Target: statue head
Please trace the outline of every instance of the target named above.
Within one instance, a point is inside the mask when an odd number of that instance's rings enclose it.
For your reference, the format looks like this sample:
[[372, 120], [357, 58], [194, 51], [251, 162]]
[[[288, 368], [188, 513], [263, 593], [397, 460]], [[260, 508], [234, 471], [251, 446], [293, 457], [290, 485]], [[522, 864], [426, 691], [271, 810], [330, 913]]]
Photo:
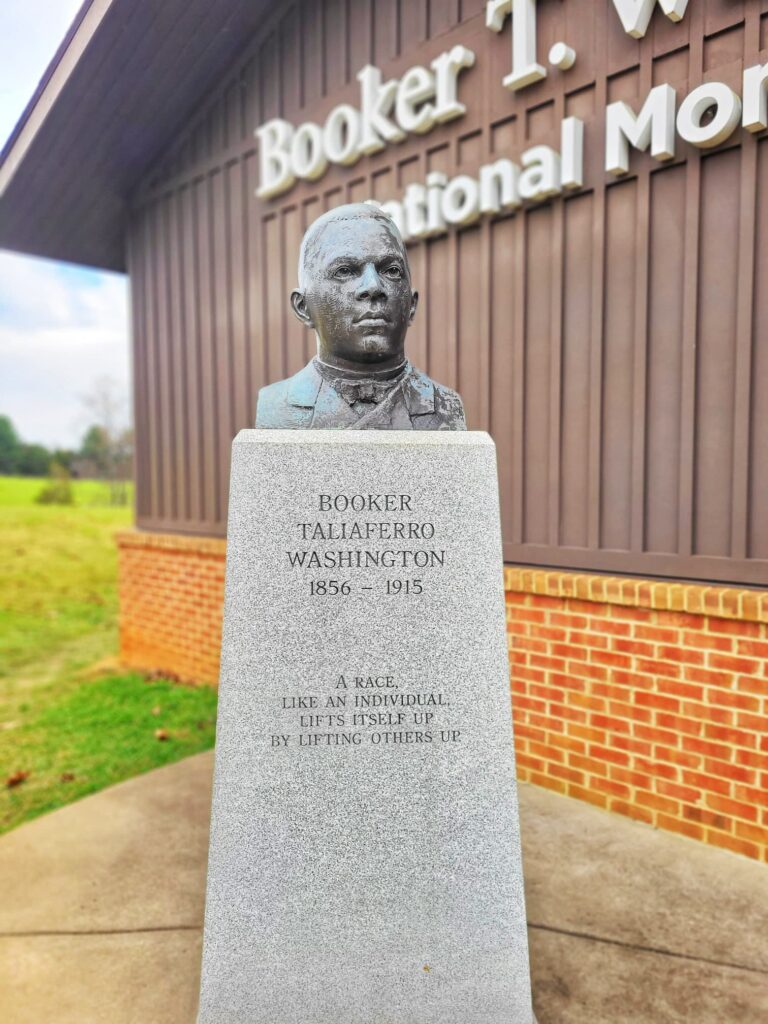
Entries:
[[319, 359], [343, 370], [362, 373], [393, 368], [405, 360], [405, 332], [415, 316], [418, 295], [411, 287], [410, 269], [403, 241], [392, 219], [374, 204], [357, 203], [340, 206], [322, 215], [308, 229], [301, 244], [298, 273], [299, 282], [291, 297], [292, 308], [302, 324], [316, 331]]

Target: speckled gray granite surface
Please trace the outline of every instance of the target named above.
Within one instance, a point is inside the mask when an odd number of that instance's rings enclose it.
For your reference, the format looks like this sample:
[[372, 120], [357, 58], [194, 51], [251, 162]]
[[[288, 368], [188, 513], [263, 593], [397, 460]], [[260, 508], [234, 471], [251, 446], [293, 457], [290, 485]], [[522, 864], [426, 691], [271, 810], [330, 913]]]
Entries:
[[480, 432], [245, 431], [234, 442], [228, 536], [226, 602], [199, 1024], [531, 1024], [532, 1016], [510, 710], [495, 449], [488, 435]]

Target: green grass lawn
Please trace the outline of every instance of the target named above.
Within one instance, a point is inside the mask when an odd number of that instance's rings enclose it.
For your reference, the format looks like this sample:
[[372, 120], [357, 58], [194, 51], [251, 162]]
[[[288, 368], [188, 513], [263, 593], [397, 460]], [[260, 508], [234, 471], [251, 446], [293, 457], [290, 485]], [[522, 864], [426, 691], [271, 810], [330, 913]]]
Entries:
[[0, 477], [0, 537], [2, 541], [2, 572], [0, 576], [0, 680], [50, 673], [54, 667], [75, 667], [115, 651], [117, 598], [115, 530], [129, 526], [133, 517], [130, 507], [109, 507], [107, 486], [94, 481], [74, 482], [75, 506], [38, 505], [33, 502], [45, 481], [26, 478]]
[[0, 724], [0, 832], [110, 784], [210, 747], [214, 737], [216, 694], [210, 687], [192, 688], [121, 671], [117, 666], [117, 561], [114, 533], [132, 524], [132, 508], [110, 506], [107, 486], [95, 481], [74, 482], [74, 506], [38, 505], [33, 500], [44, 484], [42, 480], [0, 477]]

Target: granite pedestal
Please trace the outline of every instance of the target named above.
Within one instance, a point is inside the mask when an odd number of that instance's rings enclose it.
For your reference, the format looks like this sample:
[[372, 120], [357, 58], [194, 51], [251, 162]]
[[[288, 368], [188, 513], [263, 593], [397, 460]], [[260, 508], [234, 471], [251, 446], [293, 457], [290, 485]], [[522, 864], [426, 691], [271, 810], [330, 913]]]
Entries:
[[532, 1014], [512, 735], [495, 449], [487, 433], [463, 432], [246, 430], [234, 442], [229, 515], [225, 617], [199, 1024], [531, 1024]]

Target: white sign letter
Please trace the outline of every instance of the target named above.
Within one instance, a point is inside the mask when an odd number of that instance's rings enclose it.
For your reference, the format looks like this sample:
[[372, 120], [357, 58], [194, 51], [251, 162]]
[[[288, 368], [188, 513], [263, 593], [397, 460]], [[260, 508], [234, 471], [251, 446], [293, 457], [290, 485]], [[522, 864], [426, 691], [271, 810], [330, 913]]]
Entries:
[[522, 199], [541, 200], [559, 193], [561, 189], [560, 178], [560, 156], [552, 148], [545, 145], [539, 145], [530, 148], [523, 153], [521, 159], [524, 169], [519, 180], [519, 192]]
[[289, 154], [294, 129], [289, 122], [276, 118], [268, 121], [254, 132], [259, 141], [260, 183], [256, 192], [257, 198], [266, 199], [279, 194], [291, 188], [295, 180], [291, 170]]
[[545, 78], [547, 73], [545, 68], [537, 62], [536, 37], [536, 0], [486, 0], [486, 26], [496, 32], [501, 32], [507, 14], [512, 15], [512, 71], [501, 81], [508, 90], [514, 91]]
[[477, 180], [465, 175], [459, 175], [451, 180], [446, 187], [442, 197], [442, 213], [447, 223], [460, 225], [473, 223], [479, 216], [479, 186]]
[[435, 121], [442, 123], [465, 114], [466, 106], [457, 100], [457, 78], [460, 71], [464, 68], [472, 67], [475, 62], [475, 53], [464, 46], [456, 45], [449, 51], [442, 54], [430, 63], [435, 73], [436, 87], [436, 100], [434, 112]]
[[745, 70], [743, 76], [743, 127], [751, 132], [758, 132], [768, 127], [768, 63], [762, 66], [758, 65]]
[[[644, 37], [657, 0], [616, 0], [612, 1], [619, 16], [625, 31], [634, 38], [640, 38]], [[681, 21], [687, 8], [688, 0], [658, 0], [665, 15], [673, 22]]]
[[340, 104], [331, 111], [325, 123], [323, 135], [325, 153], [330, 162], [348, 165], [355, 163], [361, 154], [358, 148], [360, 129], [360, 113], [349, 104]]
[[433, 171], [428, 174], [426, 179], [427, 189], [427, 219], [425, 237], [431, 237], [445, 233], [447, 229], [442, 212], [442, 199], [443, 191], [448, 181], [447, 176], [441, 172]]
[[519, 175], [519, 167], [507, 158], [500, 158], [493, 163], [481, 166], [480, 171], [480, 209], [482, 213], [497, 213], [503, 210], [512, 210], [521, 205], [517, 187]]
[[[422, 66], [416, 66], [405, 72], [398, 87], [396, 103], [396, 117], [399, 124], [405, 131], [421, 134], [429, 131], [435, 124], [435, 110], [433, 104], [423, 102], [435, 95], [435, 83], [433, 74]], [[424, 103], [420, 110], [416, 111], [416, 105]]]
[[370, 65], [365, 65], [356, 76], [361, 86], [361, 103], [362, 125], [359, 149], [361, 153], [368, 155], [383, 149], [386, 142], [399, 142], [405, 138], [405, 133], [392, 121], [387, 116], [393, 105], [399, 83], [394, 79], [382, 84], [382, 75], [379, 69]]
[[641, 111], [637, 116], [626, 103], [620, 101], [610, 104], [606, 111], [606, 171], [617, 176], [629, 172], [629, 144], [639, 150], [647, 150], [650, 144], [651, 155], [660, 161], [674, 158], [675, 144], [675, 118], [676, 92], [669, 84], [663, 84], [651, 90]]
[[[741, 100], [726, 84], [719, 82], [710, 82], [697, 87], [686, 98], [680, 106], [677, 118], [677, 131], [683, 139], [700, 148], [712, 148], [730, 136], [740, 121], [741, 115]], [[702, 126], [701, 120], [704, 113], [714, 106], [717, 111], [709, 122]]]
[[561, 182], [563, 189], [579, 189], [583, 184], [583, 154], [584, 122], [574, 116], [563, 119], [561, 126], [561, 159], [562, 163]]
[[321, 128], [312, 122], [306, 122], [301, 124], [294, 134], [290, 152], [291, 167], [294, 174], [299, 178], [311, 180], [316, 180], [324, 174], [327, 168], [327, 161], [323, 148], [323, 134]]

